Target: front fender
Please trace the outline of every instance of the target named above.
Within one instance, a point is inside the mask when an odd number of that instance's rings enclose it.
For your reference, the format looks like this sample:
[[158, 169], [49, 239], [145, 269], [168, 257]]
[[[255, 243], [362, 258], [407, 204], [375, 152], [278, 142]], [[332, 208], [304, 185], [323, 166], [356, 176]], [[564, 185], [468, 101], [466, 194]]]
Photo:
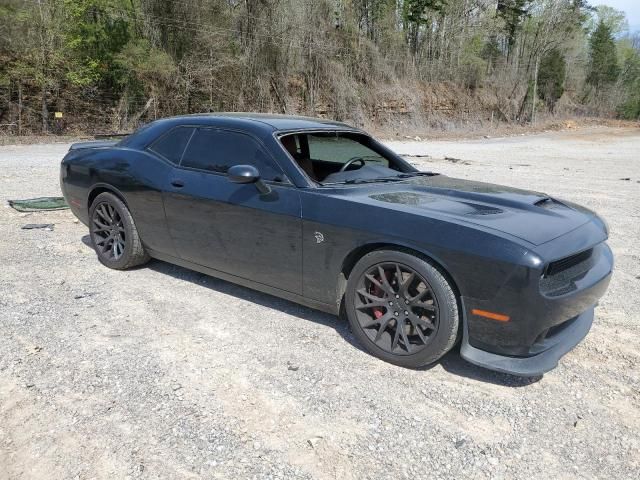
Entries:
[[[376, 231], [376, 221], [383, 218], [372, 211], [369, 220], [356, 220], [350, 226], [344, 216], [334, 223], [316, 221], [307, 219], [303, 220], [303, 250], [304, 254], [303, 277], [304, 296], [327, 303], [335, 303], [341, 295], [338, 279], [344, 274], [348, 275], [350, 268], [365, 254], [375, 249], [387, 247], [409, 249], [427, 257], [436, 263], [452, 280], [461, 295], [482, 299], [489, 299], [496, 295], [518, 268], [530, 261], [528, 249], [506, 239], [465, 226], [441, 224], [436, 234], [429, 234], [429, 230], [415, 221], [396, 222], [396, 227], [392, 233]], [[357, 217], [361, 219], [367, 216], [361, 209]], [[434, 222], [428, 222], [430, 228]]]

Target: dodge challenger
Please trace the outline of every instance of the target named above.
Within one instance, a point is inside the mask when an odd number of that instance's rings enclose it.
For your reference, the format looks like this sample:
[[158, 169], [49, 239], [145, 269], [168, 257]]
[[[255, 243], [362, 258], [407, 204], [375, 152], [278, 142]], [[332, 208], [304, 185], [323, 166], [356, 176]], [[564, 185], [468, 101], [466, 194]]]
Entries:
[[337, 315], [345, 315], [355, 336], [368, 352], [388, 362], [413, 369], [434, 363], [460, 342], [460, 355], [472, 364], [521, 376], [538, 376], [556, 367], [560, 358], [585, 338], [594, 320], [594, 308], [608, 287], [613, 267], [606, 223], [590, 210], [546, 194], [450, 177], [437, 173], [420, 171], [366, 133], [343, 123], [303, 117], [251, 114], [203, 114], [168, 118], [152, 122], [119, 141], [98, 141], [73, 144], [61, 164], [61, 189], [74, 214], [87, 226], [99, 261], [111, 269], [128, 269], [156, 258]]

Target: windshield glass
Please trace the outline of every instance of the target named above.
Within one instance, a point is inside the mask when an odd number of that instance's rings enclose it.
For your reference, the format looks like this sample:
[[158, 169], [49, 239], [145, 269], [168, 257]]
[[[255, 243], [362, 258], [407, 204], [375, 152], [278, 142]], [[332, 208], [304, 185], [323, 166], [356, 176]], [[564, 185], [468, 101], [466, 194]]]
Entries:
[[385, 166], [389, 166], [389, 160], [373, 150], [354, 139], [342, 135], [310, 134], [306, 137], [308, 138], [310, 158], [316, 161], [330, 162], [344, 164], [350, 160], [356, 158], [362, 158], [367, 163], [374, 163]]
[[370, 137], [366, 135], [354, 132], [337, 132], [302, 132], [283, 135], [280, 139], [283, 146], [308, 177], [319, 183], [324, 184], [368, 182], [388, 178], [396, 178], [400, 173], [415, 171], [412, 167], [388, 152]]

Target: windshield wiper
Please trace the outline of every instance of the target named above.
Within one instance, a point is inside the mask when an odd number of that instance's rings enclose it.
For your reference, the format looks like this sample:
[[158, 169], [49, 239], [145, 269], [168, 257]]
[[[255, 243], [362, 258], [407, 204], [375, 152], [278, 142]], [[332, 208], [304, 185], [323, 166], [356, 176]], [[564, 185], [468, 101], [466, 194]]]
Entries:
[[396, 177], [379, 177], [381, 178], [365, 179], [353, 179], [347, 180], [342, 183], [347, 184], [357, 184], [366, 183], [391, 182], [400, 180], [400, 178]]
[[408, 172], [406, 173], [401, 173], [397, 175], [386, 177], [381, 177], [369, 179], [353, 179], [347, 180], [343, 182], [328, 183], [324, 183], [324, 185], [341, 184], [353, 185], [353, 184], [376, 183], [382, 183], [398, 181], [408, 178], [412, 178], [418, 176], [433, 176], [440, 175], [439, 173], [429, 172]]
[[408, 172], [406, 173], [402, 173], [397, 175], [397, 177], [402, 178], [409, 178], [419, 176], [434, 176], [439, 175], [439, 173], [431, 172]]

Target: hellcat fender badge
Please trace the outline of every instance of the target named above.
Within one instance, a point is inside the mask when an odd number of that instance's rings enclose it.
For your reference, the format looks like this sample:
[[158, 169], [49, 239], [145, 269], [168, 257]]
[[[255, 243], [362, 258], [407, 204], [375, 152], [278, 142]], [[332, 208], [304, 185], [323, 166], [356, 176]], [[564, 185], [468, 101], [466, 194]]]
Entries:
[[316, 231], [314, 234], [316, 241], [317, 244], [324, 242], [324, 236], [322, 232]]

